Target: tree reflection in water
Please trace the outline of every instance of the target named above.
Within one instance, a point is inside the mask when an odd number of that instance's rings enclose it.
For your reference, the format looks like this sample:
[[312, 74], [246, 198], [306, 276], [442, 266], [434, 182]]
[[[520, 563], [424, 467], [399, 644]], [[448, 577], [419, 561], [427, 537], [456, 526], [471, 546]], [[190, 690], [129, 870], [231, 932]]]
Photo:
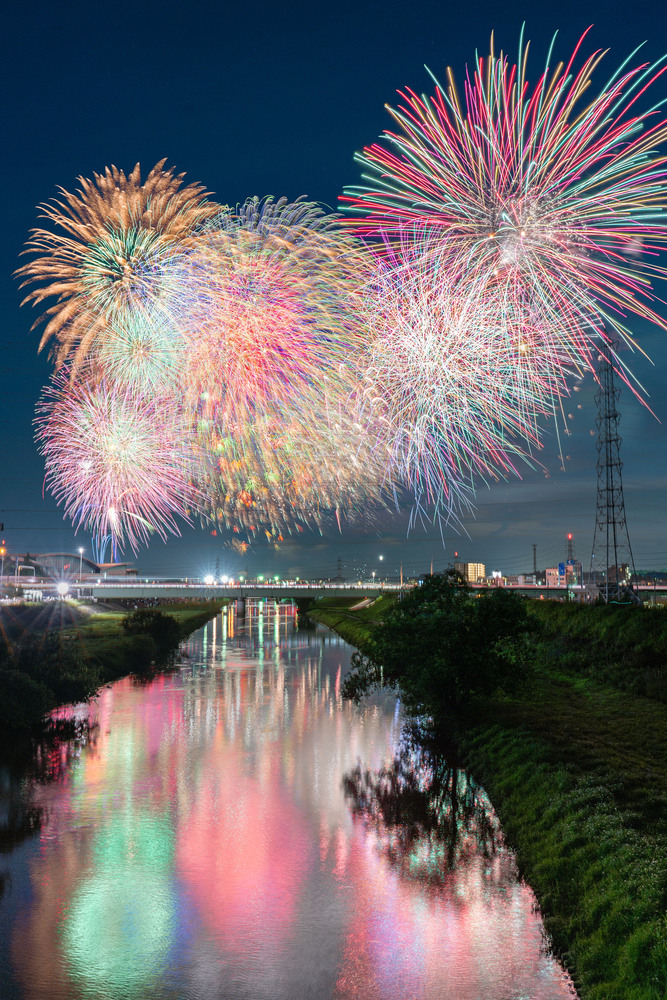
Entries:
[[[31, 743], [22, 743], [11, 749], [3, 746], [0, 750], [0, 854], [9, 854], [24, 841], [36, 834], [48, 818], [45, 807], [33, 805], [27, 790], [30, 782], [45, 784], [61, 781], [69, 771], [73, 760], [79, 756], [83, 747], [93, 741], [96, 726], [77, 716], [71, 719], [61, 717], [64, 713], [56, 711]], [[0, 899], [11, 882], [10, 875], [0, 861]]]
[[[467, 772], [451, 760], [425, 749], [406, 745], [390, 765], [374, 773], [357, 767], [343, 777], [343, 788], [353, 815], [375, 830], [381, 850], [392, 867], [404, 877], [416, 880], [433, 888], [452, 887], [455, 876], [467, 869], [471, 863], [486, 859], [490, 863], [505, 846], [497, 817], [484, 791]], [[485, 875], [499, 887], [511, 877], [507, 864], [485, 866]]]

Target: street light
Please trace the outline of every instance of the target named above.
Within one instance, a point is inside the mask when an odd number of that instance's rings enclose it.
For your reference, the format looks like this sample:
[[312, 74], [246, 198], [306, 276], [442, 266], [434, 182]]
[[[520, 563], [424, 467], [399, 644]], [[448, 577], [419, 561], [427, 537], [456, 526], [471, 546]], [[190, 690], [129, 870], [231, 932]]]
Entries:
[[79, 547], [78, 551], [80, 556], [80, 561], [79, 580], [79, 584], [81, 583], [82, 573], [82, 558], [84, 550], [84, 547]]

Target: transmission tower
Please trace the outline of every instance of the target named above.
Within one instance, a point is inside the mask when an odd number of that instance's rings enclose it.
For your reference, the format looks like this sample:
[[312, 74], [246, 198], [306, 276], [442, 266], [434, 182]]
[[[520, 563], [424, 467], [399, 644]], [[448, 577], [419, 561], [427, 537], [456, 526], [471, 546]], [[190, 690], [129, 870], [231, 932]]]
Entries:
[[597, 498], [596, 519], [591, 562], [591, 581], [597, 586], [600, 597], [607, 603], [641, 603], [635, 585], [636, 573], [627, 527], [622, 482], [622, 463], [620, 459], [621, 439], [618, 432], [620, 415], [617, 408], [620, 391], [614, 372], [614, 361], [618, 340], [601, 343], [597, 370], [598, 390], [595, 397], [597, 408]]

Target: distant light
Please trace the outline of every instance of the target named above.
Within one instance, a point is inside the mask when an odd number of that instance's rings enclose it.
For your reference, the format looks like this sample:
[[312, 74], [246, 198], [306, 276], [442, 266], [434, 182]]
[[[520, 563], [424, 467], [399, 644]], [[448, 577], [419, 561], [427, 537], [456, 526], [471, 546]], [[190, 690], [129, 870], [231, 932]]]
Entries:
[[214, 577], [211, 575], [207, 575], [204, 579], [204, 583], [209, 586], [214, 584], [215, 582]]
[[223, 575], [221, 578], [221, 582], [222, 584], [226, 584], [228, 582], [228, 578], [229, 579], [227, 575]]
[[83, 554], [85, 550], [84, 547], [79, 547], [78, 551], [81, 556]]
[[66, 596], [69, 592], [69, 585], [66, 581], [62, 581], [57, 584], [56, 589], [58, 594], [62, 597]]
[[260, 575], [257, 577], [258, 581], [264, 581], [264, 579], [265, 579], [263, 575]]

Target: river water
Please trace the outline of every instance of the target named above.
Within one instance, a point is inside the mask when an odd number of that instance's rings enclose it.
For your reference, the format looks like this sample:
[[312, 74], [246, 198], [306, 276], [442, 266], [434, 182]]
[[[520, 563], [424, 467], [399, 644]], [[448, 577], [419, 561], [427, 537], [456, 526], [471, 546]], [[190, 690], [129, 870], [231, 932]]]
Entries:
[[104, 689], [93, 704], [69, 712], [98, 722], [90, 734], [56, 742], [38, 754], [30, 773], [20, 779], [3, 772], [0, 824], [5, 829], [0, 906], [0, 996], [5, 1000], [255, 1000], [437, 1000], [558, 1000], [576, 995], [564, 970], [545, 952], [541, 920], [531, 890], [516, 878], [515, 866], [484, 793], [453, 768], [435, 769], [410, 751], [397, 771], [391, 766], [401, 744], [401, 718], [395, 700], [388, 696], [359, 708], [340, 700], [340, 683], [349, 665], [351, 648], [323, 628], [297, 631], [292, 608], [259, 602], [241, 620], [227, 610], [189, 640], [176, 670], [145, 683], [128, 677]]

